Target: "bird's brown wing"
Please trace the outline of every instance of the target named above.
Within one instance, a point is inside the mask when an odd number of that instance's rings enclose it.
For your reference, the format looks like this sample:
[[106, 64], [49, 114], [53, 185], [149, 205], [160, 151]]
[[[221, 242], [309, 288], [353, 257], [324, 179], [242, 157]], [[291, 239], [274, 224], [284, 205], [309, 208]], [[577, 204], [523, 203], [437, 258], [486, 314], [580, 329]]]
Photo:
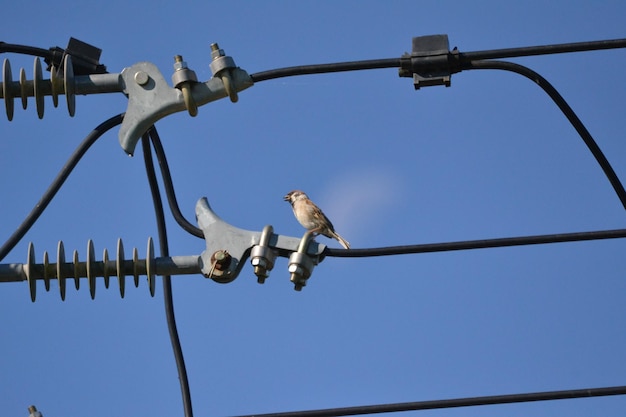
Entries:
[[331, 238], [335, 237], [328, 232], [334, 232], [334, 227], [332, 223], [322, 211], [316, 206], [312, 210], [313, 215], [319, 225], [318, 228], [319, 233]]

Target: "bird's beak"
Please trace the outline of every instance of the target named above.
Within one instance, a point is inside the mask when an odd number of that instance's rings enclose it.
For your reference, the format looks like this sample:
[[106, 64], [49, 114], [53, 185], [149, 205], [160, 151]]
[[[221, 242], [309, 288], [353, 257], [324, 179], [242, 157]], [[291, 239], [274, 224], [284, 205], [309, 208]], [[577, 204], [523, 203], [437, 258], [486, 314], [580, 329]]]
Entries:
[[285, 195], [283, 199], [285, 200], [283, 201], [290, 201], [290, 196], [292, 195], [288, 194], [286, 195]]

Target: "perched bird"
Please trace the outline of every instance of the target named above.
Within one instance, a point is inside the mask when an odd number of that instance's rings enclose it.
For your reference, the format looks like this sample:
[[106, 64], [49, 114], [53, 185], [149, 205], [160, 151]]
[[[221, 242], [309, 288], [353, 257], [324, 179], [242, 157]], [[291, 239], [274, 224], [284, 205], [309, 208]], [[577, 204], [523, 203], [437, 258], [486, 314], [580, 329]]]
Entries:
[[327, 237], [336, 239], [346, 249], [350, 249], [350, 244], [336, 232], [332, 224], [322, 211], [308, 197], [304, 192], [295, 189], [284, 196], [284, 200], [291, 204], [295, 217], [303, 227], [315, 233], [323, 235]]

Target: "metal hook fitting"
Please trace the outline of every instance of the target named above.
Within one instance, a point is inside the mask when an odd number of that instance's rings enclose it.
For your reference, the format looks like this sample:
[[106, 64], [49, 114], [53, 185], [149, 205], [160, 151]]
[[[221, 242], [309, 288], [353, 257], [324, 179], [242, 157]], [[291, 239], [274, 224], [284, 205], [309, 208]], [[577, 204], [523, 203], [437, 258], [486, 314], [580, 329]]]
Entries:
[[273, 227], [270, 225], [266, 225], [261, 234], [259, 245], [254, 246], [250, 254], [251, 258], [251, 263], [254, 267], [254, 272], [258, 279], [257, 281], [259, 284], [263, 284], [269, 275], [269, 271], [273, 269], [274, 265], [274, 261], [277, 255], [276, 252], [269, 247], [269, 242], [273, 232]]
[[230, 70], [237, 67], [232, 57], [226, 56], [224, 50], [219, 48], [217, 43], [210, 44], [211, 50], [212, 61], [210, 64], [210, 68], [214, 76], [218, 77], [222, 80], [225, 89], [230, 99], [230, 101], [234, 103], [238, 101], [238, 95], [232, 81]]
[[195, 72], [189, 69], [186, 62], [185, 62], [180, 54], [175, 56], [174, 72], [172, 76], [172, 80], [174, 87], [180, 89], [183, 95], [183, 100], [191, 117], [195, 117], [198, 113], [198, 108], [191, 92], [192, 83], [197, 83], [197, 78]]
[[314, 236], [313, 232], [309, 230], [303, 236], [298, 247], [298, 251], [293, 253], [289, 258], [289, 263], [288, 270], [290, 273], [290, 281], [294, 283], [294, 289], [300, 292], [305, 285], [316, 263], [314, 261], [311, 257], [307, 255], [307, 249]]

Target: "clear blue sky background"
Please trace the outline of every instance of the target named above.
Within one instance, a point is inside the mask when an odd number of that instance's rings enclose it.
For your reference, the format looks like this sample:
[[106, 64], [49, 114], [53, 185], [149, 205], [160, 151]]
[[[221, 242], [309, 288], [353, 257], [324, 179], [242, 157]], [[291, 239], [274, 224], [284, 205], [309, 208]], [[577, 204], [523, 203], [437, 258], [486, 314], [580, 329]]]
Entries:
[[[623, 240], [362, 259], [328, 258], [317, 267], [303, 292], [294, 292], [282, 257], [265, 285], [259, 286], [249, 264], [234, 283], [222, 286], [200, 276], [173, 276], [175, 306], [196, 416], [218, 416], [618, 385], [626, 385], [626, 282]], [[238, 104], [224, 100], [201, 107], [195, 119], [181, 112], [157, 123], [167, 153], [181, 209], [193, 221], [195, 202], [205, 195], [221, 218], [238, 227], [257, 231], [271, 223], [277, 233], [298, 237], [304, 232], [281, 197], [294, 188], [304, 189], [324, 210], [339, 231], [357, 248], [625, 228], [626, 214], [595, 160], [559, 110], [537, 86], [518, 75], [493, 71], [469, 71], [454, 75], [451, 88], [437, 87], [414, 91], [412, 82], [391, 69], [287, 78], [263, 82], [241, 93]], [[488, 1], [200, 2], [14, 2], [4, 7], [1, 41], [42, 47], [65, 46], [70, 35], [103, 49], [101, 60], [113, 73], [140, 61], [154, 62], [169, 81], [175, 54], [181, 54], [203, 82], [209, 78], [210, 43], [217, 42], [248, 73], [295, 65], [397, 57], [410, 50], [412, 36], [446, 33], [461, 52], [625, 37], [626, 3], [619, 1]], [[36, 404], [47, 416], [182, 416], [180, 389], [165, 322], [160, 281], [153, 299], [143, 277], [138, 290], [127, 281], [126, 298], [120, 299], [115, 280], [108, 291], [100, 280], [95, 301], [91, 301], [85, 281], [77, 293], [69, 281], [66, 302], [61, 302], [55, 281], [47, 294], [40, 283], [37, 302], [31, 304], [26, 283], [6, 283], [0, 287], [0, 415], [26, 417], [28, 404]], [[36, 225], [2, 263], [26, 263], [28, 241], [34, 242], [38, 261], [62, 239], [68, 253], [77, 248], [84, 260], [88, 238], [94, 240], [99, 260], [104, 247], [114, 252], [117, 238], [124, 239], [127, 258], [135, 246], [143, 257], [148, 236], [158, 237], [140, 150], [130, 159], [119, 147], [116, 128], [92, 147]], [[26, 111], [16, 108], [14, 121], [0, 120], [0, 241], [7, 238], [28, 213], [77, 145], [97, 124], [127, 109], [123, 94], [78, 96], [76, 116], [70, 119], [63, 103], [55, 110], [48, 96], [44, 119], [38, 121], [32, 98]], [[626, 182], [626, 140], [623, 130], [626, 50], [615, 50], [515, 59], [539, 72], [555, 85], [589, 129], [622, 180]], [[606, 398], [422, 412], [429, 416], [624, 416], [626, 398]], [[181, 230], [167, 212], [171, 255], [198, 255], [205, 243]], [[22, 65], [32, 78], [32, 58], [8, 54], [15, 76]], [[322, 237], [318, 241], [338, 248], [338, 243]]]

